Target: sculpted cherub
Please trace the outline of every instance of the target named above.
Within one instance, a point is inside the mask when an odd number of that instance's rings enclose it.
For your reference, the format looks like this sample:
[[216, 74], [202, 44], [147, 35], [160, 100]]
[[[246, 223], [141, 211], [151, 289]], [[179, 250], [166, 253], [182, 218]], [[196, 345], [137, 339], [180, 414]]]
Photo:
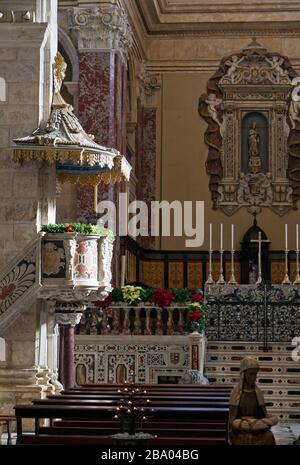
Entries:
[[238, 68], [242, 68], [239, 65], [244, 59], [246, 57], [242, 56], [241, 58], [237, 58], [239, 57], [235, 55], [231, 57], [231, 60], [229, 60], [225, 61], [225, 65], [229, 67], [228, 68], [226, 75], [231, 78], [231, 81], [233, 81], [232, 75], [238, 70]]
[[207, 110], [209, 115], [217, 124], [220, 128], [220, 131], [222, 135], [223, 129], [223, 123], [219, 120], [217, 111], [217, 107], [221, 105], [222, 103], [222, 99], [218, 98], [217, 98], [215, 93], [209, 93], [207, 98], [205, 102], [208, 106], [207, 105]]

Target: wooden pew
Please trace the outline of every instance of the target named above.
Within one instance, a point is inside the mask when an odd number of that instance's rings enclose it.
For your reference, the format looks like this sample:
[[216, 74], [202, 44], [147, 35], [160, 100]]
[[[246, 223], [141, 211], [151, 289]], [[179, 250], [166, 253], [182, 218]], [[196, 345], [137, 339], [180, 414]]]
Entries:
[[[47, 399], [33, 401], [32, 405], [15, 406], [17, 422], [18, 443], [59, 444], [112, 444], [112, 439], [107, 436], [120, 431], [120, 422], [113, 418], [119, 401], [125, 395], [117, 391], [129, 385], [103, 385], [99, 390], [99, 385], [85, 385], [85, 386], [68, 390], [59, 395], [51, 396]], [[206, 444], [227, 444], [227, 437], [228, 403], [231, 387], [227, 386], [203, 385], [142, 385], [138, 398], [151, 399], [149, 408], [145, 406], [145, 411], [152, 408], [156, 411], [143, 425], [143, 431], [158, 435], [152, 444], [183, 444], [187, 445]], [[22, 418], [35, 418], [35, 436], [24, 435], [22, 431]], [[40, 427], [41, 418], [50, 418], [50, 427]], [[145, 388], [147, 393], [143, 394]]]
[[[36, 436], [31, 436], [31, 440], [34, 444], [37, 436], [42, 437], [39, 433], [40, 427], [40, 419], [45, 418], [53, 419], [62, 418], [65, 420], [75, 419], [78, 421], [105, 420], [109, 418], [110, 422], [114, 412], [114, 408], [102, 406], [78, 405], [70, 405], [66, 407], [65, 405], [16, 405], [15, 409], [17, 421], [17, 444], [28, 443], [29, 438], [25, 439], [22, 430], [22, 418], [34, 418], [36, 426], [35, 430]], [[228, 413], [228, 407], [189, 407], [157, 406], [155, 410], [156, 421], [162, 420], [169, 420], [169, 422], [177, 425], [177, 430], [179, 430], [181, 421], [184, 420], [190, 424], [191, 421], [204, 422], [221, 422], [226, 429]], [[102, 436], [97, 438], [93, 436], [84, 436], [80, 443], [90, 444], [95, 443], [101, 444]], [[73, 436], [73, 444], [78, 444], [78, 437], [74, 435], [70, 437], [66, 436], [61, 437], [67, 438], [65, 443], [72, 443]], [[227, 432], [220, 441], [226, 442], [227, 438]], [[45, 443], [51, 443], [51, 435], [47, 438]], [[53, 444], [56, 444], [56, 436], [53, 434]], [[196, 440], [201, 441], [199, 436], [191, 443], [196, 444]], [[206, 444], [209, 441], [209, 437], [205, 437]], [[158, 439], [163, 442], [163, 437]]]

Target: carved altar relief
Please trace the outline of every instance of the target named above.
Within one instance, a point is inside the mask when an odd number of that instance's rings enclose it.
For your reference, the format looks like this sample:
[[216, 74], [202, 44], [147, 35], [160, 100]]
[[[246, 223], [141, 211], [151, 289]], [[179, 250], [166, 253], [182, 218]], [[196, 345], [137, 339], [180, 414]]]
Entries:
[[229, 216], [240, 208], [245, 206], [250, 213], [260, 213], [263, 207], [269, 208], [281, 216], [293, 208], [298, 197], [293, 189], [294, 183], [288, 170], [290, 130], [300, 123], [299, 108], [295, 108], [296, 102], [289, 103], [292, 86], [292, 80], [295, 74], [286, 58], [268, 52], [254, 40], [251, 44], [240, 52], [222, 60], [219, 68], [207, 85], [208, 92], [200, 97], [199, 112], [208, 124], [208, 129], [205, 134], [205, 141], [209, 148], [206, 166], [210, 179], [210, 189], [212, 194], [213, 208], [220, 209]]

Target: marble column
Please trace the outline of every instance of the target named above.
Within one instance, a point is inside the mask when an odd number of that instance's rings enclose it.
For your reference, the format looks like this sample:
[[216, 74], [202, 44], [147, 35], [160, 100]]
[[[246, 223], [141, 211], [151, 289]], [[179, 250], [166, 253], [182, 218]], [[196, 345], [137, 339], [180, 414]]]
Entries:
[[156, 239], [150, 235], [151, 207], [151, 202], [160, 199], [160, 195], [157, 191], [157, 164], [159, 140], [158, 139], [158, 130], [160, 114], [161, 86], [161, 76], [158, 74], [149, 73], [143, 63], [138, 76], [138, 83], [137, 122], [136, 151], [138, 155], [136, 165], [136, 176], [138, 180], [137, 189], [137, 199], [145, 202], [148, 206], [149, 215], [148, 219], [149, 229], [149, 236], [137, 238], [139, 243], [143, 248], [154, 248], [158, 245]]
[[[126, 99], [124, 95], [126, 88], [127, 64], [127, 54], [132, 42], [132, 33], [125, 10], [117, 4], [101, 4], [93, 8], [85, 7], [73, 7], [68, 10], [68, 23], [73, 41], [78, 50], [79, 62], [79, 80], [78, 111], [80, 120], [86, 132], [94, 135], [96, 143], [115, 148], [124, 153], [126, 149], [126, 133], [125, 129], [126, 113]], [[93, 187], [79, 186], [77, 192], [77, 217], [82, 221], [86, 221], [95, 217]], [[100, 186], [99, 191], [99, 198], [114, 199], [114, 189], [110, 186]]]
[[47, 362], [50, 372], [50, 379], [56, 393], [61, 391], [63, 388], [62, 384], [58, 380], [58, 352], [59, 334], [58, 325], [56, 321], [55, 314], [55, 304], [52, 302], [48, 302], [47, 323]]
[[62, 313], [56, 312], [55, 316], [56, 322], [59, 326], [59, 335], [60, 339], [59, 346], [59, 381], [63, 386], [64, 390], [67, 390], [75, 386], [75, 327], [80, 321], [82, 313], [76, 313], [68, 312]]

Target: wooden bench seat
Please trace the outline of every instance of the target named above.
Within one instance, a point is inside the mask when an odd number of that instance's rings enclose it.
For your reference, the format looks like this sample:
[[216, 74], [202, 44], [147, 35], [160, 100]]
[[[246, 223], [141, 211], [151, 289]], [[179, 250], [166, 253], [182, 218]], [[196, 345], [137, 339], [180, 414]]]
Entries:
[[[116, 408], [125, 393], [117, 391], [126, 385], [106, 385], [100, 390], [98, 384], [96, 388], [88, 386], [68, 390], [60, 395], [53, 395], [46, 399], [38, 399], [33, 401], [31, 405], [19, 405], [15, 406], [17, 422], [17, 442], [21, 444], [114, 444], [110, 435], [120, 432], [120, 423], [118, 419], [114, 419]], [[144, 403], [145, 411], [150, 413], [149, 418], [143, 423], [142, 430], [157, 436], [152, 445], [175, 445], [226, 444], [228, 434], [227, 429], [230, 388], [222, 386], [216, 390], [214, 386], [194, 385], [188, 390], [186, 385], [150, 385], [150, 392], [147, 385], [143, 385], [137, 401]], [[35, 435], [22, 434], [22, 418], [35, 418]], [[50, 419], [50, 426], [41, 425], [41, 419]], [[148, 406], [146, 402], [147, 398], [151, 401]], [[147, 393], [141, 393], [145, 389]]]
[[[96, 436], [68, 435], [60, 436], [62, 435], [35, 435], [23, 435], [21, 444], [36, 445], [102, 445], [113, 445], [115, 444], [112, 438], [105, 436], [100, 437]], [[147, 446], [162, 445], [168, 445], [177, 446], [181, 445], [188, 446], [220, 445], [226, 444], [225, 438], [215, 437], [192, 438], [183, 437], [159, 437], [146, 442]]]

